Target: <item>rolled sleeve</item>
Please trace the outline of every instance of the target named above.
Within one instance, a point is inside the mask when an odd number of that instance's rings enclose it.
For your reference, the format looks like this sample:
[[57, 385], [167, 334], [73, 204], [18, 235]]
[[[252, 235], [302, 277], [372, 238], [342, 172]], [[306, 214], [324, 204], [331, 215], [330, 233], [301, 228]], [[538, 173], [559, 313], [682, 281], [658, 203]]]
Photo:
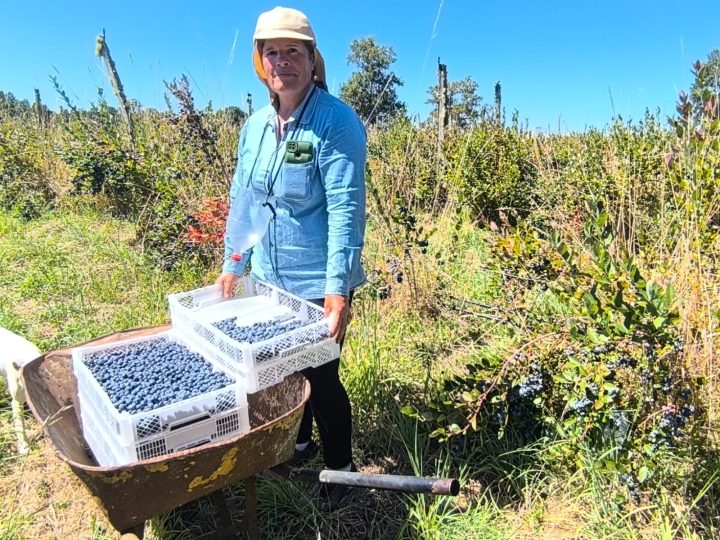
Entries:
[[365, 186], [366, 134], [362, 124], [354, 113], [348, 109], [339, 109], [338, 119], [330, 126], [320, 153], [318, 162], [326, 194], [328, 218], [328, 258], [327, 262], [325, 294], [349, 295], [351, 270], [359, 264], [364, 241], [365, 221]]

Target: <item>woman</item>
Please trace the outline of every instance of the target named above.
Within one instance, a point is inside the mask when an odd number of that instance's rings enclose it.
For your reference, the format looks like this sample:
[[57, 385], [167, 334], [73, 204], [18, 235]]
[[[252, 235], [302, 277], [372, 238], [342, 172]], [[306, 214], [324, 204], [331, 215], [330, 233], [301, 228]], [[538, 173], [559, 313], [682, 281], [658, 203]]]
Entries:
[[[223, 273], [217, 280], [223, 287], [225, 296], [230, 296], [249, 258], [253, 276], [324, 307], [332, 336], [342, 345], [349, 318], [353, 290], [366, 280], [360, 261], [365, 227], [365, 198], [364, 171], [366, 155], [366, 137], [363, 125], [352, 109], [327, 92], [323, 60], [316, 46], [315, 36], [306, 16], [297, 10], [278, 7], [259, 16], [254, 36], [253, 63], [258, 76], [269, 89], [271, 103], [251, 116], [244, 125], [240, 136], [237, 167], [230, 192], [231, 202], [239, 190], [248, 187], [272, 200], [272, 217], [265, 235], [249, 252], [236, 256], [226, 234]], [[351, 451], [351, 411], [349, 398], [339, 379], [339, 358], [318, 368], [303, 370], [311, 385], [311, 396], [302, 421], [293, 461], [296, 465], [314, 456], [318, 447], [311, 438], [313, 416], [317, 424], [326, 468], [355, 471]], [[348, 490], [343, 486], [329, 486], [324, 493], [326, 508], [334, 510]]]

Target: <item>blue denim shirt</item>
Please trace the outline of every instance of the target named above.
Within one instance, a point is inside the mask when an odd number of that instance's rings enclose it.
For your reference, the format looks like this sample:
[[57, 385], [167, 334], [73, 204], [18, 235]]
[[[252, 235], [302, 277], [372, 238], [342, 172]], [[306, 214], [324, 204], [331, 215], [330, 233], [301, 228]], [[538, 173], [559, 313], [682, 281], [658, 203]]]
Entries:
[[[366, 280], [361, 261], [365, 227], [365, 190], [366, 134], [361, 121], [350, 107], [323, 90], [313, 87], [287, 123], [281, 141], [276, 136], [278, 121], [275, 109], [270, 105], [259, 110], [247, 120], [240, 134], [237, 166], [230, 192], [231, 203], [241, 186], [250, 186], [255, 192], [276, 196], [275, 218], [271, 219], [266, 235], [236, 263], [229, 258], [233, 251], [229, 236], [225, 235], [225, 259], [223, 271], [242, 275], [249, 258], [253, 276], [306, 299], [321, 298], [329, 294], [347, 295]], [[306, 163], [288, 163], [285, 158], [288, 140], [311, 142], [312, 156]]]

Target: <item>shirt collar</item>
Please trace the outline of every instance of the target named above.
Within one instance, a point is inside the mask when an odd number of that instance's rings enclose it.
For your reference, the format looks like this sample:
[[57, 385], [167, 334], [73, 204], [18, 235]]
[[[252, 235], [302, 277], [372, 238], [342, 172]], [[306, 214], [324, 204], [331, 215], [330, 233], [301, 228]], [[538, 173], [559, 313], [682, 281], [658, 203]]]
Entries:
[[[288, 123], [296, 121], [298, 116], [308, 100], [312, 99], [313, 101], [308, 104], [303, 116], [300, 120], [300, 124], [307, 124], [310, 120], [319, 95], [319, 93], [323, 90], [313, 84], [311, 85], [303, 99], [298, 105], [288, 120]], [[267, 123], [274, 126], [277, 121], [277, 113], [273, 106], [271, 108], [270, 114], [268, 116]]]

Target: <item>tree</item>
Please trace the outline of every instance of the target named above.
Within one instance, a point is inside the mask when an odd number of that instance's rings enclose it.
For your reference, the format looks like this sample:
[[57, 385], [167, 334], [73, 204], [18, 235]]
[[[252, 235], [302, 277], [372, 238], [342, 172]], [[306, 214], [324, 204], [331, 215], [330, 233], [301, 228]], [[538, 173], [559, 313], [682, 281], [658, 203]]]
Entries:
[[[478, 84], [469, 76], [461, 80], [448, 83], [448, 101], [447, 106], [449, 117], [449, 122], [451, 127], [466, 128], [478, 123], [482, 116], [485, 108], [482, 104], [482, 97], [477, 93], [478, 89]], [[425, 102], [435, 107], [431, 113], [431, 119], [437, 118], [437, 114], [439, 101], [439, 90], [438, 85], [433, 85], [428, 89], [429, 99]]]
[[397, 87], [402, 86], [403, 82], [390, 68], [397, 58], [391, 46], [382, 46], [376, 43], [373, 37], [369, 37], [354, 40], [351, 44], [347, 63], [355, 65], [357, 69], [340, 89], [340, 98], [350, 105], [367, 124], [386, 123], [390, 118], [405, 113], [405, 105], [397, 98]]
[[29, 115], [33, 110], [28, 100], [18, 100], [11, 92], [7, 92], [0, 91], [0, 114], [4, 113], [11, 117], [21, 117], [25, 115]]
[[709, 53], [706, 62], [697, 61], [693, 66], [693, 71], [695, 78], [690, 93], [690, 99], [694, 106], [696, 111], [704, 113], [707, 117], [716, 118], [720, 117], [720, 49], [715, 49]]
[[221, 113], [225, 120], [235, 127], [240, 128], [246, 119], [248, 114], [237, 106], [227, 106]]

